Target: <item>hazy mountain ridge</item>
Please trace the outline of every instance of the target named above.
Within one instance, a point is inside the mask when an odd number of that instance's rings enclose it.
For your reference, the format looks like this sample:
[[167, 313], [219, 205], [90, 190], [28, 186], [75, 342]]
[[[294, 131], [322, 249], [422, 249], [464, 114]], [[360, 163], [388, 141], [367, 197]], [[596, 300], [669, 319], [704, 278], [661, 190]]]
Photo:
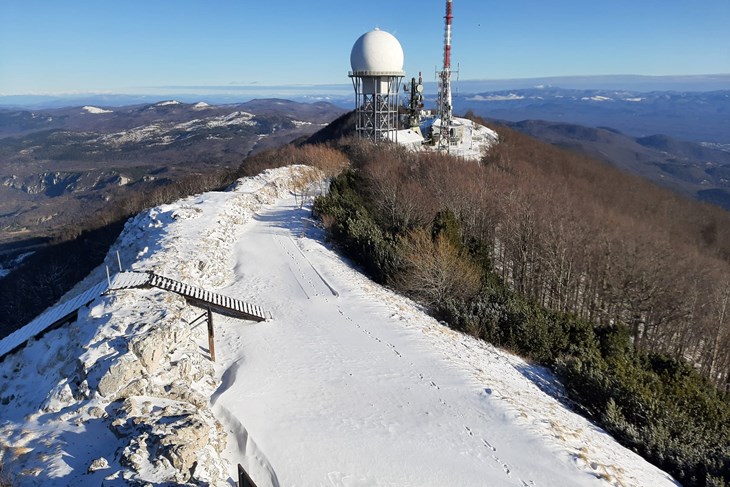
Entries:
[[[262, 99], [239, 104], [211, 105], [202, 102], [196, 103], [183, 103], [172, 100], [155, 103], [120, 107], [112, 106], [94, 106], [90, 105], [38, 110], [0, 108], [0, 138], [44, 130], [55, 129], [63, 129], [76, 132], [88, 131], [106, 133], [129, 129], [158, 122], [177, 123], [189, 122], [193, 120], [225, 116], [237, 111], [249, 112], [260, 117], [277, 115], [288, 120], [296, 120], [298, 116], [304, 120], [315, 123], [327, 123], [331, 121], [332, 113], [340, 110], [325, 102], [307, 104], [278, 99]], [[105, 110], [101, 114], [89, 110], [95, 108]]]
[[730, 152], [705, 146], [697, 143], [678, 140], [665, 135], [654, 135], [646, 137], [632, 137], [608, 128], [594, 128], [564, 123], [558, 123], [535, 120], [527, 120], [506, 124], [523, 133], [558, 146], [579, 151], [612, 164], [627, 172], [638, 175], [655, 183], [691, 197], [716, 204], [730, 210]]
[[664, 134], [677, 139], [718, 144], [730, 144], [730, 133], [727, 129], [730, 125], [730, 90], [705, 92], [661, 91], [644, 92], [621, 90], [577, 90], [546, 86], [540, 87], [456, 95], [454, 106], [461, 111], [471, 110], [480, 116], [513, 122], [524, 120], [545, 120], [597, 127], [610, 127], [636, 137]]

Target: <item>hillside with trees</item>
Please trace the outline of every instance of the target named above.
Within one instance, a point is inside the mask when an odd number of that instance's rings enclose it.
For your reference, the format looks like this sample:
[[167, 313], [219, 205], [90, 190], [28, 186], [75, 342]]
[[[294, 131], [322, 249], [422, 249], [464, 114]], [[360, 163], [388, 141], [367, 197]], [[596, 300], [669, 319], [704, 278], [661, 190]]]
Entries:
[[478, 164], [438, 154], [408, 152], [398, 147], [376, 147], [351, 140], [340, 141], [337, 147], [348, 155], [352, 167], [333, 181], [329, 194], [317, 200], [315, 210], [339, 246], [374, 278], [418, 300], [449, 325], [553, 368], [565, 384], [569, 400], [616, 438], [687, 485], [727, 485], [730, 481], [730, 296], [730, 215], [718, 208], [691, 201], [597, 161], [540, 142], [503, 127], [496, 127], [501, 140]]

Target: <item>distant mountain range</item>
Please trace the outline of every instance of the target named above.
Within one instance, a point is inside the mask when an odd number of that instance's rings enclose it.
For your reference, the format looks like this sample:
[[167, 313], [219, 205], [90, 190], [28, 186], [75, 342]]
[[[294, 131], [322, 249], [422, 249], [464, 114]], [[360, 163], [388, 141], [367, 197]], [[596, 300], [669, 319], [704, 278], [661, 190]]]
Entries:
[[515, 122], [526, 120], [544, 120], [598, 127], [610, 127], [632, 136], [643, 137], [658, 134], [664, 134], [681, 140], [730, 145], [730, 90], [703, 92], [665, 91], [641, 92], [619, 90], [577, 90], [543, 86], [543, 87], [457, 95], [453, 102], [458, 112], [471, 110], [479, 116]]
[[325, 102], [308, 104], [278, 99], [267, 99], [232, 105], [209, 105], [205, 103], [182, 103], [174, 100], [123, 107], [89, 105], [54, 109], [32, 110], [0, 109], [0, 246], [22, 239], [30, 242], [37, 237], [46, 237], [113, 201], [121, 193], [138, 191], [143, 192], [190, 174], [205, 173], [216, 168], [237, 168], [248, 154], [311, 134], [345, 111]]
[[[302, 102], [326, 101], [348, 108], [353, 105], [352, 86], [343, 73], [343, 83], [311, 85], [277, 85], [245, 84], [164, 86], [150, 87], [138, 93], [77, 93], [0, 95], [0, 107], [27, 108], [53, 108], [88, 105], [119, 106], [153, 103], [161, 99], [174, 99], [192, 104], [202, 99], [211, 104], [238, 104], [252, 99], [279, 98]], [[459, 80], [454, 83], [455, 92], [466, 94], [475, 94], [505, 90], [528, 89], [540, 86], [579, 90], [623, 90], [635, 92], [669, 91], [698, 92], [725, 90], [730, 86], [730, 74], [710, 74], [702, 75], [647, 76], [637, 75], [560, 76], [533, 78], [470, 80]], [[424, 83], [426, 93], [435, 96], [438, 85], [427, 76]], [[410, 72], [406, 79], [417, 74]]]
[[[351, 108], [352, 96], [312, 93], [303, 97], [326, 98], [334, 102], [303, 103], [281, 99], [260, 99], [242, 103], [215, 105], [199, 102], [184, 103], [175, 100], [119, 106], [115, 105], [126, 98], [101, 94], [109, 103], [90, 103], [56, 109], [0, 108], [0, 249], [23, 238], [37, 246], [35, 238], [45, 236], [128, 191], [145, 191], [192, 173], [202, 173], [213, 168], [238, 166], [247, 154], [306, 135], [311, 135]], [[454, 101], [457, 114], [471, 111], [487, 119], [505, 121], [521, 131], [551, 143], [579, 150], [688, 195], [730, 209], [730, 129], [730, 90], [708, 91], [633, 91], [622, 89], [569, 89], [543, 85], [524, 88], [456, 94]], [[485, 85], [463, 82], [463, 86], [475, 89]], [[714, 78], [703, 86], [713, 86]], [[683, 86], [677, 79], [674, 86]]]

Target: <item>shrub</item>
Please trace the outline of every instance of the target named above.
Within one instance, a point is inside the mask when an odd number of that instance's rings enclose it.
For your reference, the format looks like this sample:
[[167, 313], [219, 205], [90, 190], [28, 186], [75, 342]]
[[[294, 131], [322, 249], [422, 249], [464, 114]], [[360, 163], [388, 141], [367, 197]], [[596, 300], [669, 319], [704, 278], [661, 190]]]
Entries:
[[480, 278], [480, 271], [467, 254], [454, 245], [446, 234], [440, 233], [434, 235], [423, 228], [409, 233], [399, 241], [398, 252], [400, 266], [394, 278], [396, 288], [419, 301], [431, 307], [438, 308], [448, 301], [456, 298], [468, 300], [478, 292]]

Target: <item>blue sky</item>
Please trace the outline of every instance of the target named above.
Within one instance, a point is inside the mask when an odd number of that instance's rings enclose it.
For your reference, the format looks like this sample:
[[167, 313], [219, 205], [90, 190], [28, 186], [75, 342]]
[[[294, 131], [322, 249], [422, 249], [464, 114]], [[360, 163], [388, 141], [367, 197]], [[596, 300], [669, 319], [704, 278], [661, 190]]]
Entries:
[[[0, 5], [0, 94], [99, 92], [139, 93], [169, 86], [214, 86], [316, 84], [348, 84], [349, 54], [353, 43], [361, 34], [377, 26], [396, 35], [404, 46], [408, 77], [421, 70], [429, 82], [441, 58], [444, 6], [443, 0], [423, 0], [419, 2], [316, 0], [301, 1], [267, 0], [145, 0], [107, 1], [1, 0]], [[460, 64], [460, 79], [503, 79], [554, 76], [619, 74], [670, 75], [730, 73], [730, 0], [641, 0], [589, 1], [567, 0], [454, 0], [453, 61]]]

